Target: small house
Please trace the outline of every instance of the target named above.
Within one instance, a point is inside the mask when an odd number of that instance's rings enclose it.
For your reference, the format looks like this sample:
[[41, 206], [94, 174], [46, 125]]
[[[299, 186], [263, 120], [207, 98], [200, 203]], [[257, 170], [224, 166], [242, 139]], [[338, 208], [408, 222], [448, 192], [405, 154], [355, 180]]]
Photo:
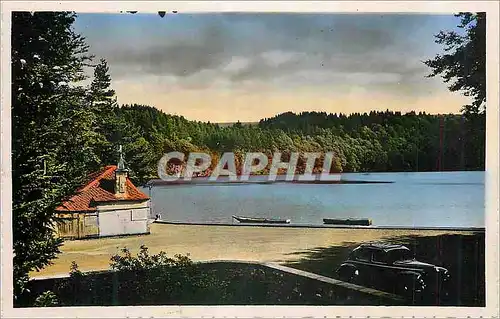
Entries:
[[56, 230], [59, 237], [66, 238], [84, 238], [142, 234], [149, 234], [150, 198], [139, 190], [131, 181], [128, 176], [128, 171], [124, 166], [123, 158], [121, 156], [118, 166], [114, 165], [107, 166], [102, 170], [89, 176], [89, 182], [77, 190], [75, 194], [56, 208]]

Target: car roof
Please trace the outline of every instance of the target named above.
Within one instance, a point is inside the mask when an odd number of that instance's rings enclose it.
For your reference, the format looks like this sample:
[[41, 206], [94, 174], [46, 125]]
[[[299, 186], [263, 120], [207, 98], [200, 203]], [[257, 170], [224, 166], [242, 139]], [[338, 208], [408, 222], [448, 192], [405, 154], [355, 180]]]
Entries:
[[366, 243], [362, 244], [357, 248], [365, 248], [381, 250], [387, 251], [392, 250], [401, 249], [405, 250], [409, 250], [410, 249], [401, 244], [397, 244], [378, 242], [374, 242], [372, 243]]

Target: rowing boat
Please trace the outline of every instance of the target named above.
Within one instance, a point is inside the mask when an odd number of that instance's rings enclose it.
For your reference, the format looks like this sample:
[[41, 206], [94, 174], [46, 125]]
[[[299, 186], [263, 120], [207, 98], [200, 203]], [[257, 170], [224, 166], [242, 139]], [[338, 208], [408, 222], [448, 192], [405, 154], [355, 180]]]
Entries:
[[324, 224], [345, 225], [351, 225], [368, 226], [372, 225], [372, 221], [371, 219], [363, 218], [358, 219], [356, 218], [336, 219], [330, 218], [324, 218], [323, 220]]
[[286, 219], [266, 218], [261, 218], [247, 217], [237, 216], [233, 215], [232, 218], [233, 218], [241, 223], [257, 223], [278, 224], [288, 224], [292, 221], [290, 219]]

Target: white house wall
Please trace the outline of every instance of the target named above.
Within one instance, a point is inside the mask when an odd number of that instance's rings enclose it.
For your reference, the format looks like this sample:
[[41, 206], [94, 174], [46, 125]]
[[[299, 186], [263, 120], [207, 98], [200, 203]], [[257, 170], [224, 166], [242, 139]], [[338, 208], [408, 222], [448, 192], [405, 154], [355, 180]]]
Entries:
[[121, 209], [128, 209], [145, 208], [149, 207], [149, 199], [148, 201], [138, 202], [131, 202], [121, 203], [117, 204], [116, 202], [105, 203], [101, 203], [97, 206], [97, 210], [100, 211], [112, 210]]
[[142, 203], [134, 203], [115, 205], [104, 205], [98, 206], [98, 216], [99, 236], [114, 236], [119, 235], [140, 234], [149, 233], [148, 220], [150, 210], [147, 202]]

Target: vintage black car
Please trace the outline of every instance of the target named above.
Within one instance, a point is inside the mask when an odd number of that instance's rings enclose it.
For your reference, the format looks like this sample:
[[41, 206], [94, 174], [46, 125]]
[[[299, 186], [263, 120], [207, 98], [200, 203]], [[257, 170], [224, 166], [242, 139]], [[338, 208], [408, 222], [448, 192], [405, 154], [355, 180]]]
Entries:
[[441, 297], [447, 293], [447, 285], [450, 279], [450, 275], [447, 269], [434, 265], [416, 260], [408, 247], [398, 244], [376, 243], [369, 243], [363, 244], [353, 250], [346, 261], [337, 269], [337, 274], [341, 280], [350, 282], [362, 285], [375, 287], [417, 300], [421, 300], [427, 297]]

